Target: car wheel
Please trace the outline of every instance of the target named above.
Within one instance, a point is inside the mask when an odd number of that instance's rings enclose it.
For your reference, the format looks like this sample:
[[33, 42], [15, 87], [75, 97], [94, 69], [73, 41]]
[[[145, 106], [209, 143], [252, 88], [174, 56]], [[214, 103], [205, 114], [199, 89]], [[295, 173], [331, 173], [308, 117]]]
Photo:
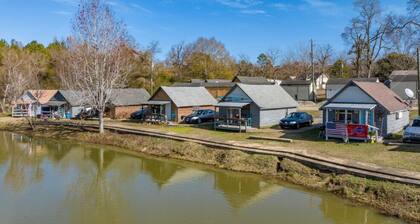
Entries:
[[203, 123], [202, 122], [202, 120], [200, 118], [197, 120], [197, 124]]
[[296, 129], [300, 129], [300, 124], [298, 122], [296, 125]]

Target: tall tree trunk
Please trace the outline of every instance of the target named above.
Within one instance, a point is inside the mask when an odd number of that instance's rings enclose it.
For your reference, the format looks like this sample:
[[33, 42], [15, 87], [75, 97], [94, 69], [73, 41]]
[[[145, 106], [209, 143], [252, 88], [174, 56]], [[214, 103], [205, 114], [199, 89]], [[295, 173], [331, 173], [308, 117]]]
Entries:
[[99, 133], [102, 134], [104, 133], [104, 114], [103, 110], [100, 110], [99, 113]]

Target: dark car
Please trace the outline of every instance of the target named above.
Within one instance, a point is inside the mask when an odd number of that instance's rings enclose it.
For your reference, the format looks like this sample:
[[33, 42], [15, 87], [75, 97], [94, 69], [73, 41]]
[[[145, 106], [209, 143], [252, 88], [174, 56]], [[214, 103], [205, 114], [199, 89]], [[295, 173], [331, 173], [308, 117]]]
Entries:
[[280, 124], [279, 124], [281, 128], [295, 128], [299, 129], [299, 128], [304, 126], [308, 126], [312, 125], [313, 121], [313, 116], [305, 112], [293, 112], [286, 116], [285, 118], [281, 119]]
[[185, 123], [193, 123], [198, 124], [203, 122], [207, 122], [214, 121], [215, 114], [216, 114], [214, 110], [199, 110], [195, 111], [191, 114], [185, 117], [184, 120]]
[[85, 108], [81, 110], [74, 118], [75, 119], [80, 119], [84, 120], [85, 119], [98, 118], [99, 116], [99, 112], [97, 110], [90, 108]]
[[139, 111], [133, 112], [130, 116], [131, 119], [136, 120], [143, 120], [146, 116], [147, 115], [150, 113], [150, 110], [146, 108], [140, 110]]

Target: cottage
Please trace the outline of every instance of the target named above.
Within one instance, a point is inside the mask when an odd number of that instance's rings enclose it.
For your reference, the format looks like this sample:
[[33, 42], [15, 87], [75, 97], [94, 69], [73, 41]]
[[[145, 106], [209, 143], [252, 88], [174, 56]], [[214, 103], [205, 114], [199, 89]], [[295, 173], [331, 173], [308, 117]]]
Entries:
[[184, 82], [186, 83], [179, 82], [172, 85], [174, 87], [205, 87], [210, 93], [214, 98], [219, 99], [226, 95], [227, 92], [233, 87], [235, 83], [231, 82], [231, 80], [217, 79], [209, 79], [205, 80], [197, 79], [193, 79], [189, 82]]
[[150, 107], [153, 116], [159, 117], [163, 117], [165, 120], [177, 122], [182, 122], [183, 118], [191, 113], [196, 110], [203, 109], [215, 109], [215, 105], [217, 104], [217, 100], [203, 87], [172, 87], [162, 86], [157, 90], [147, 103]]
[[258, 128], [276, 125], [278, 124], [280, 120], [290, 113], [296, 111], [298, 104], [281, 86], [275, 85], [252, 85], [237, 83], [230, 91], [217, 105], [219, 116], [215, 124], [215, 128], [237, 130], [241, 131], [247, 127], [253, 127]]
[[[406, 97], [405, 89], [409, 89], [413, 91], [414, 92], [416, 92], [417, 87], [418, 75], [416, 70], [397, 70], [392, 72], [389, 78], [389, 86], [397, 95], [403, 99], [408, 99], [407, 95]], [[416, 93], [414, 97], [415, 99], [417, 98]]]
[[149, 97], [150, 99], [150, 94], [144, 89], [140, 88], [136, 89], [137, 88], [128, 88], [126, 89], [113, 89], [111, 98], [109, 103], [107, 107], [107, 111], [109, 114], [110, 118], [115, 119], [128, 119], [133, 112], [140, 110], [141, 107], [147, 104]]
[[313, 83], [309, 80], [283, 80], [280, 85], [289, 95], [297, 101], [312, 101], [314, 98], [314, 92]]
[[265, 78], [261, 76], [235, 76], [233, 80], [231, 81], [234, 83], [253, 84], [251, 85], [267, 85], [274, 84], [270, 82]]
[[346, 84], [353, 80], [355, 81], [366, 82], [379, 82], [379, 79], [377, 78], [329, 78], [326, 85], [326, 98], [327, 100], [330, 99], [345, 86], [346, 86]]
[[329, 137], [336, 138], [367, 140], [370, 138], [369, 134], [374, 132], [381, 137], [401, 131], [405, 126], [409, 124], [409, 112], [407, 104], [397, 95], [383, 84], [375, 82], [367, 82], [351, 81], [334, 96], [325, 103], [321, 108], [323, 111], [323, 122], [326, 128], [325, 133], [327, 140]]
[[48, 105], [48, 103], [52, 97], [56, 94], [57, 90], [28, 90], [23, 93], [21, 97], [13, 103], [12, 112], [13, 117], [36, 116], [40, 115], [51, 116], [53, 111], [55, 107], [54, 105]]
[[326, 89], [326, 85], [329, 79], [329, 76], [327, 74], [321, 73], [316, 73], [315, 76], [315, 85], [317, 90], [324, 90]]
[[82, 98], [83, 100], [82, 92], [78, 91], [68, 90], [58, 90], [50, 100], [44, 105], [48, 105], [50, 108], [50, 113], [63, 118], [67, 118], [69, 119], [75, 117], [83, 108], [83, 103]]

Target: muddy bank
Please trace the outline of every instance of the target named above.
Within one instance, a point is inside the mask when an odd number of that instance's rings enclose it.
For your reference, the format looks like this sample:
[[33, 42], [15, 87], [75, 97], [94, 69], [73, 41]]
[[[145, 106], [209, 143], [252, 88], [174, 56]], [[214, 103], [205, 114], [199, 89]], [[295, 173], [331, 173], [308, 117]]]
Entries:
[[116, 146], [133, 151], [150, 155], [190, 161], [210, 165], [219, 168], [236, 171], [257, 173], [275, 179], [280, 179], [316, 190], [331, 192], [354, 202], [372, 206], [389, 215], [396, 216], [413, 223], [420, 223], [420, 188], [401, 184], [372, 180], [346, 175], [337, 175], [329, 173], [324, 173], [287, 159], [279, 160], [276, 156], [254, 155], [238, 151], [212, 148], [193, 143], [141, 136], [124, 134], [107, 133], [103, 135], [76, 128], [48, 126], [38, 126], [37, 131], [33, 133], [24, 123], [11, 125], [0, 125], [1, 129], [37, 137], [45, 137], [59, 139], [75, 140], [83, 142]]

